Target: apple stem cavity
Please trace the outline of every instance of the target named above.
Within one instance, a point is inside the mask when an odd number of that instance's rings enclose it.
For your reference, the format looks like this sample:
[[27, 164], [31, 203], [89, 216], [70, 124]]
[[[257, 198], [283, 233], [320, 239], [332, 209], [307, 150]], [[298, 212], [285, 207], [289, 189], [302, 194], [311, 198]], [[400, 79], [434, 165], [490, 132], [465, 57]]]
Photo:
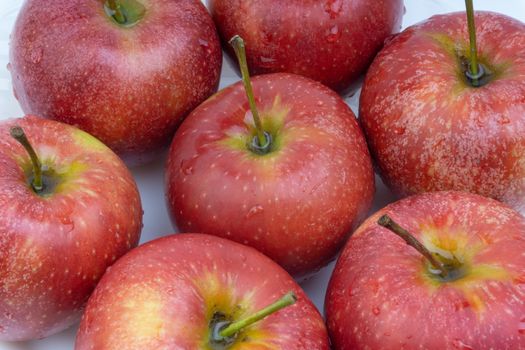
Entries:
[[43, 190], [43, 186], [42, 165], [34, 149], [28, 139], [23, 129], [19, 126], [15, 126], [10, 129], [10, 133], [12, 137], [20, 143], [25, 149], [29, 155], [32, 163], [33, 169], [33, 179], [31, 182], [32, 187], [37, 193]]
[[478, 62], [477, 41], [476, 35], [475, 14], [473, 4], [473, 0], [465, 0], [467, 16], [469, 36], [470, 46], [470, 62], [467, 69], [465, 73], [469, 81], [473, 87], [478, 87], [482, 86], [481, 81], [485, 74], [485, 70], [483, 66]]
[[248, 317], [239, 321], [228, 324], [222, 325], [222, 328], [217, 332], [213, 332], [215, 333], [216, 341], [222, 341], [225, 339], [232, 338], [242, 330], [251, 325], [280, 310], [284, 308], [292, 305], [296, 303], [297, 299], [295, 293], [289, 292], [281, 298], [272, 304], [259, 311]]
[[256, 129], [256, 136], [252, 141], [251, 147], [253, 152], [260, 154], [265, 154], [269, 152], [271, 148], [272, 140], [271, 135], [264, 131], [259, 114], [257, 109], [250, 77], [246, 56], [245, 44], [243, 39], [239, 35], [235, 35], [229, 42], [232, 47], [233, 47], [238, 60], [243, 82]]
[[142, 4], [136, 0], [107, 0], [104, 5], [106, 10], [106, 13], [112, 18], [120, 25], [126, 27], [130, 27], [134, 25], [138, 22], [144, 17], [146, 10]]
[[420, 242], [409, 232], [398, 224], [391, 218], [387, 215], [382, 215], [379, 219], [377, 223], [381, 226], [386, 228], [400, 237], [404, 240], [407, 244], [415, 249], [424, 256], [443, 279], [447, 279], [448, 273], [446, 266], [432, 255], [432, 253]]

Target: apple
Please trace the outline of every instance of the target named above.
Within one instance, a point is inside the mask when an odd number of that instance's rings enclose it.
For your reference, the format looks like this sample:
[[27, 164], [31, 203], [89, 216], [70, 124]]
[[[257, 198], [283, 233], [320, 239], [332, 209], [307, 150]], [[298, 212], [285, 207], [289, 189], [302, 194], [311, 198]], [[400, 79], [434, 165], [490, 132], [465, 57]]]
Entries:
[[[132, 251], [119, 260], [105, 275], [90, 299], [82, 319], [74, 350], [189, 349], [227, 350], [232, 349], [290, 349], [329, 350], [329, 339], [321, 316], [298, 285], [282, 268], [254, 249], [217, 237], [199, 234], [178, 234], [152, 241]], [[279, 301], [266, 307], [270, 302], [284, 295]]]
[[80, 130], [68, 125], [32, 116], [19, 119], [12, 119], [0, 122], [0, 340], [17, 341], [41, 338], [59, 332], [77, 321], [90, 294], [108, 266], [138, 243], [142, 226], [142, 211], [140, 198], [133, 178], [119, 158], [97, 139]]
[[26, 113], [53, 119], [77, 126], [98, 138], [131, 164], [146, 163], [168, 146], [178, 125], [189, 112], [218, 89], [222, 60], [222, 55], [219, 38], [210, 15], [199, 0], [180, 0], [156, 2], [149, 0], [100, 0], [96, 1], [74, 0], [27, 0], [19, 14], [11, 39], [10, 66], [15, 95]]
[[[233, 0], [209, 0], [210, 9], [223, 41], [227, 41], [236, 34], [246, 39], [248, 64], [253, 74], [285, 72], [299, 74], [321, 82], [335, 90], [343, 92], [364, 72], [382, 46], [385, 39], [400, 29], [404, 9], [403, 0], [378, 1], [374, 0], [330, 0], [326, 1], [308, 0], [283, 1], [279, 0], [251, 1]], [[229, 50], [230, 55], [234, 57], [233, 50]]]
[[[384, 182], [399, 196], [431, 191], [448, 190], [468, 191], [503, 201], [525, 215], [525, 24], [497, 13], [477, 12], [475, 16], [478, 41], [473, 42], [473, 52], [479, 52], [479, 63], [472, 64], [473, 56], [469, 47], [469, 34], [465, 12], [435, 16], [424, 22], [409, 28], [391, 41], [377, 57], [367, 74], [360, 100], [360, 119], [372, 153]], [[478, 67], [485, 73], [474, 83], [468, 76], [472, 67]]]
[[[329, 284], [325, 307], [328, 328], [335, 350], [358, 349], [463, 349], [525, 349], [525, 219], [518, 213], [500, 202], [473, 194], [458, 192], [436, 192], [412, 196], [390, 205], [375, 214], [359, 227], [345, 247], [337, 263]], [[432, 263], [388, 229], [395, 231], [412, 244], [416, 241], [422, 246], [420, 252], [432, 257], [437, 263]]]
[[[337, 94], [318, 82], [296, 75], [281, 73], [258, 76], [253, 79], [253, 90], [249, 80], [245, 58], [240, 51], [248, 99], [241, 83], [226, 88], [194, 110], [177, 131], [170, 149], [166, 177], [166, 192], [171, 216], [175, 225], [183, 232], [191, 231], [217, 235], [254, 247], [276, 261], [294, 276], [301, 277], [317, 270], [332, 260], [351, 232], [368, 213], [374, 193], [374, 179], [372, 166], [364, 137], [351, 110]], [[235, 46], [243, 49], [242, 39], [236, 36]]]

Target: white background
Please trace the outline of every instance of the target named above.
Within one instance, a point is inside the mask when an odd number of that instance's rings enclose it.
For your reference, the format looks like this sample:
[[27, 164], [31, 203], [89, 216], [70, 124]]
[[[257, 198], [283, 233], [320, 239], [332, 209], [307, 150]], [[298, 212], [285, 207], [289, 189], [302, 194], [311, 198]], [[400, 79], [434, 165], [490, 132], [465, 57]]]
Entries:
[[[168, 217], [164, 196], [164, 187], [163, 176], [165, 156], [157, 161], [144, 167], [133, 169], [133, 173], [137, 181], [141, 193], [144, 209], [144, 227], [142, 235], [142, 243], [174, 232]], [[15, 117], [21, 117], [23, 114], [12, 93], [10, 76], [6, 68], [8, 63], [9, 37], [19, 9], [23, 0], [0, 0], [0, 120]], [[435, 14], [464, 10], [464, 2], [460, 0], [405, 0], [406, 12], [403, 22], [403, 28], [421, 21]], [[59, 334], [44, 340], [24, 343], [0, 343], [0, 350], [62, 350], [73, 349], [76, 326]], [[525, 0], [474, 0], [476, 9], [501, 12], [519, 19], [525, 22]], [[333, 265], [333, 263], [311, 279], [301, 284], [319, 309], [323, 310], [324, 297], [326, 288]], [[377, 186], [377, 192], [373, 212], [394, 199], [378, 179]], [[225, 61], [222, 75], [221, 88], [229, 85], [239, 79]], [[358, 93], [346, 100], [357, 114]], [[45, 6], [46, 0], [42, 0], [42, 6]]]

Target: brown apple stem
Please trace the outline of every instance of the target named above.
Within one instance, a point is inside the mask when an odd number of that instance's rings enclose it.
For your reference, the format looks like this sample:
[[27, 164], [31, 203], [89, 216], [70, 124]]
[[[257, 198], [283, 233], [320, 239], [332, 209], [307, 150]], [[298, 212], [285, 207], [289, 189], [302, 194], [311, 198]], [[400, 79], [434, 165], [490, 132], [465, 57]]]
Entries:
[[120, 24], [125, 24], [127, 21], [122, 11], [121, 5], [119, 0], [107, 0], [107, 5], [112, 12], [113, 10], [113, 16], [116, 21]]
[[229, 42], [232, 47], [233, 47], [237, 57], [239, 64], [245, 89], [250, 107], [253, 117], [257, 135], [258, 146], [263, 147], [269, 143], [267, 136], [263, 128], [258, 111], [256, 105], [253, 90], [251, 83], [249, 71], [247, 63], [245, 45], [243, 39], [239, 35], [235, 35]]
[[293, 292], [289, 292], [277, 301], [261, 310], [246, 318], [236, 322], [230, 324], [219, 331], [219, 336], [223, 338], [228, 338], [236, 335], [240, 331], [245, 328], [253, 324], [278, 311], [284, 308], [294, 304], [297, 300], [296, 296]]
[[482, 67], [481, 68], [478, 61], [477, 40], [476, 35], [475, 14], [473, 4], [473, 0], [465, 0], [468, 24], [469, 37], [470, 43], [470, 63], [467, 70], [467, 76], [471, 82], [474, 87], [480, 87], [480, 79], [484, 76], [484, 71]]
[[20, 143], [25, 149], [29, 155], [32, 162], [33, 168], [33, 179], [31, 184], [34, 190], [38, 192], [43, 190], [42, 167], [41, 163], [34, 149], [30, 143], [23, 129], [19, 126], [15, 126], [10, 129], [10, 133], [12, 137]]
[[443, 278], [447, 278], [448, 272], [444, 264], [437, 260], [427, 248], [421, 243], [409, 232], [398, 224], [392, 219], [387, 215], [382, 215], [378, 221], [379, 225], [388, 229], [403, 239], [409, 245], [414, 248], [426, 258], [435, 269], [440, 271], [440, 276]]

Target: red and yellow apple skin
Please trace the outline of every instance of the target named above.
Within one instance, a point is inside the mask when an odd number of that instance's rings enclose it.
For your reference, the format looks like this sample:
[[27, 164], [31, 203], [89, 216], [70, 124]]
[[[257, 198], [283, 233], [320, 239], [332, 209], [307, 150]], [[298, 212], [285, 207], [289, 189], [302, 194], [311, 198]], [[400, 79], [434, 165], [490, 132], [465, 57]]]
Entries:
[[[325, 307], [327, 322], [333, 344], [337, 350], [356, 349], [481, 349], [516, 350], [525, 348], [525, 219], [512, 209], [494, 200], [467, 193], [455, 192], [437, 192], [413, 196], [392, 204], [370, 217], [354, 234], [344, 249], [338, 261], [329, 285]], [[465, 276], [451, 282], [441, 282], [429, 272], [429, 265], [419, 253], [390, 231], [378, 225], [377, 220], [385, 213], [410, 232], [432, 252], [452, 254], [464, 262]]]
[[168, 147], [176, 128], [187, 114], [217, 90], [222, 62], [222, 54], [219, 38], [210, 15], [199, 0], [137, 0], [147, 8], [144, 18], [132, 27], [122, 27], [106, 14], [103, 1], [67, 0], [27, 0], [21, 10], [12, 34], [10, 59], [14, 90], [23, 110], [27, 113], [53, 119], [77, 126], [100, 139], [117, 153], [129, 164], [138, 164], [146, 162]]
[[263, 308], [290, 291], [294, 291], [298, 298], [296, 305], [285, 308], [241, 331], [232, 345], [221, 349], [228, 350], [277, 350], [281, 349], [298, 350], [329, 350], [329, 342], [327, 332], [321, 316], [302, 290], [286, 272], [267, 257], [253, 249], [221, 238], [199, 234], [179, 234], [160, 239], [146, 244], [132, 251], [117, 262], [105, 275], [90, 299], [77, 336], [75, 350], [196, 349], [216, 349], [210, 345], [210, 325], [214, 315], [221, 314], [231, 322], [244, 318]]
[[471, 192], [503, 201], [523, 214], [525, 213], [525, 24], [496, 13], [476, 12], [476, 21], [480, 61], [493, 72], [493, 80], [478, 89], [468, 85], [462, 68], [460, 56], [470, 57], [466, 13], [459, 13], [436, 16], [408, 29], [391, 41], [377, 57], [367, 75], [360, 100], [360, 119], [372, 153], [384, 182], [396, 193], [401, 196], [424, 192], [444, 190], [458, 190]]
[[374, 179], [371, 161], [363, 135], [351, 110], [337, 94], [319, 83], [301, 76], [280, 73], [254, 77], [253, 87], [264, 129], [273, 136], [273, 149], [265, 155], [254, 154], [248, 146], [254, 136], [253, 120], [242, 84], [238, 83], [221, 91], [194, 111], [177, 131], [170, 151], [166, 177], [168, 202], [173, 221], [182, 232], [191, 230], [220, 236], [254, 247], [273, 259], [296, 277], [315, 271], [333, 259], [351, 232], [365, 217], [370, 207], [374, 192]]
[[[338, 91], [345, 91], [369, 65], [387, 37], [400, 29], [404, 9], [403, 0], [292, 0], [288, 1], [274, 0], [254, 1], [232, 0], [209, 0], [209, 6], [222, 39], [226, 42], [235, 35], [240, 35], [246, 42], [247, 57], [250, 70], [253, 74], [285, 72], [299, 74], [316, 80]], [[227, 46], [226, 50], [232, 57], [236, 57], [231, 47]]]
[[[138, 243], [142, 226], [142, 212], [139, 194], [132, 176], [118, 157], [99, 141], [82, 131], [68, 125], [35, 117], [28, 117], [21, 119], [13, 119], [0, 123], [0, 340], [15, 341], [42, 338], [62, 330], [76, 322], [90, 294], [108, 266]], [[44, 195], [35, 194], [29, 183], [28, 176], [32, 171], [30, 158], [22, 146], [10, 136], [9, 131], [14, 124], [22, 127], [44, 166], [51, 167], [57, 174], [58, 183], [52, 193]]]

